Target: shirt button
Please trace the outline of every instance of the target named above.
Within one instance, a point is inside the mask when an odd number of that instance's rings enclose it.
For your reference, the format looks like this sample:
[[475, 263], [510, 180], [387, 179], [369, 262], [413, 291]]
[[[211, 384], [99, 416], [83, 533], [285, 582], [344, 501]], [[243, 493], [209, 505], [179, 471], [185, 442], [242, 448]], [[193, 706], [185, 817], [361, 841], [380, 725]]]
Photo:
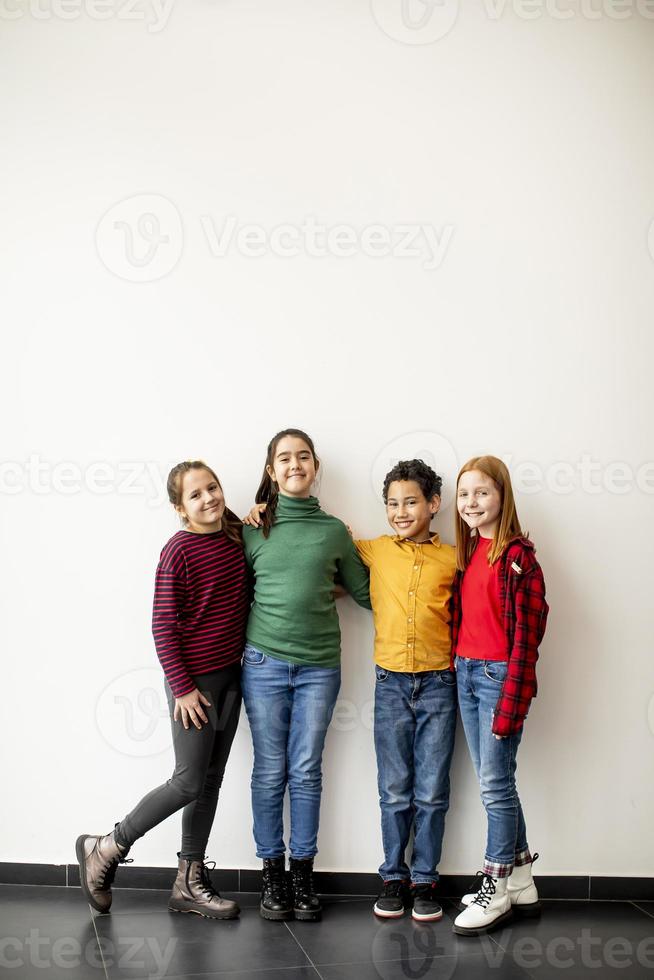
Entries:
[[408, 618], [408, 622], [411, 623], [413, 622], [413, 618], [409, 617], [411, 618]]
[[417, 570], [419, 566], [417, 564], [412, 567], [414, 568], [412, 569]]
[[411, 590], [409, 593], [410, 596], [413, 596], [414, 594], [413, 590], [412, 592]]

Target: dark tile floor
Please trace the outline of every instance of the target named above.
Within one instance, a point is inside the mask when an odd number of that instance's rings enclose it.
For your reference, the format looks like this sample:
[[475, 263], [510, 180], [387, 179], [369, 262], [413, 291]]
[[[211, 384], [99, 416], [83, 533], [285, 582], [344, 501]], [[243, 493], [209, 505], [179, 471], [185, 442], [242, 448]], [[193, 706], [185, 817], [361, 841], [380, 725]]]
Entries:
[[243, 909], [241, 919], [222, 923], [167, 911], [167, 892], [115, 888], [113, 910], [109, 915], [96, 915], [86, 904], [79, 889], [52, 886], [0, 885], [0, 975], [22, 980], [138, 980], [145, 978], [176, 980], [394, 980], [493, 978], [500, 980], [540, 980], [590, 978], [654, 978], [654, 903], [546, 901], [541, 919], [515, 921], [506, 928], [482, 938], [458, 938], [450, 928], [458, 910], [454, 903], [444, 901], [445, 915], [439, 924], [416, 924], [409, 918], [381, 923], [372, 916], [370, 898], [328, 897], [322, 923], [269, 923], [258, 916], [258, 895], [249, 893], [236, 896]]

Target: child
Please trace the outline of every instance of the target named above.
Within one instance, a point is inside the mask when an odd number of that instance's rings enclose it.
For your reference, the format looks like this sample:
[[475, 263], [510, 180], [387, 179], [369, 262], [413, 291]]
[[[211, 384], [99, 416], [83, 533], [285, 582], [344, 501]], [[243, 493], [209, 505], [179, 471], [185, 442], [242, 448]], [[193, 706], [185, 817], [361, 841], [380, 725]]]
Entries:
[[[441, 542], [437, 533], [430, 533], [430, 524], [440, 505], [441, 479], [422, 459], [399, 462], [386, 476], [383, 489], [388, 521], [395, 534], [354, 542], [363, 561], [370, 569], [370, 590], [375, 626], [375, 690], [374, 733], [378, 772], [384, 861], [379, 870], [384, 883], [372, 911], [381, 918], [397, 918], [412, 905], [412, 917], [419, 921], [437, 921], [443, 914], [437, 899], [438, 865], [440, 860], [445, 818], [449, 803], [449, 774], [456, 729], [456, 676], [451, 668], [450, 601], [456, 566], [454, 548]], [[414, 845], [410, 871], [404, 859], [412, 825], [414, 829]]]
[[[314, 891], [312, 872], [317, 843], [322, 784], [321, 763], [326, 734], [340, 686], [340, 630], [333, 592], [336, 577], [359, 604], [370, 609], [368, 577], [343, 522], [324, 513], [311, 491], [320, 464], [311, 438], [299, 429], [287, 429], [276, 434], [269, 444], [261, 483], [256, 496], [263, 528], [244, 527], [245, 556], [255, 576], [254, 601], [249, 617], [242, 675], [243, 697], [253, 737], [254, 759], [251, 787], [257, 857], [264, 859], [260, 914], [265, 919], [283, 920], [293, 918], [315, 921], [321, 917], [321, 905]], [[292, 895], [286, 879], [282, 812], [286, 785], [290, 796], [290, 864]]]
[[237, 903], [222, 898], [213, 887], [204, 860], [225, 767], [236, 730], [240, 711], [240, 663], [249, 600], [247, 571], [242, 545], [240, 521], [227, 509], [217, 474], [201, 461], [181, 462], [170, 471], [167, 483], [168, 496], [184, 525], [163, 548], [156, 574], [153, 615], [153, 632], [157, 653], [165, 675], [165, 686], [173, 727], [175, 769], [169, 781], [148, 793], [112, 832], [104, 836], [81, 835], [76, 842], [81, 886], [90, 905], [99, 912], [108, 912], [112, 901], [111, 886], [119, 863], [124, 863], [131, 844], [170, 815], [183, 808], [181, 850], [178, 855], [178, 872], [169, 901], [169, 909], [217, 919], [234, 919], [240, 912]]
[[458, 697], [467, 742], [479, 781], [488, 824], [486, 853], [478, 892], [463, 897], [464, 910], [455, 920], [454, 931], [462, 935], [479, 935], [504, 923], [514, 911], [534, 915], [540, 908], [532, 873], [532, 859], [527, 842], [525, 822], [515, 783], [516, 756], [529, 706], [537, 690], [535, 666], [548, 615], [543, 575], [530, 540], [522, 533], [515, 506], [509, 474], [505, 464], [494, 456], [473, 457], [460, 471], [457, 483], [457, 574], [453, 597], [452, 643], [457, 675]]

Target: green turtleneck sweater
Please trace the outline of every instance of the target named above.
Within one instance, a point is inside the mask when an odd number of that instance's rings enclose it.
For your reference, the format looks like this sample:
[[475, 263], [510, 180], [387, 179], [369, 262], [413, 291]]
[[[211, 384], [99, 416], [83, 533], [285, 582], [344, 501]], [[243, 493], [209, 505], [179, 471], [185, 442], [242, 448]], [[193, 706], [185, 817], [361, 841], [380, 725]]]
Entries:
[[323, 512], [316, 497], [299, 499], [280, 495], [270, 536], [265, 540], [262, 530], [244, 526], [243, 536], [246, 559], [255, 576], [254, 597], [247, 628], [247, 641], [270, 656], [301, 665], [336, 667], [340, 665], [340, 627], [333, 590], [337, 579], [360, 605], [370, 609], [368, 571], [360, 560], [346, 527], [340, 520]]

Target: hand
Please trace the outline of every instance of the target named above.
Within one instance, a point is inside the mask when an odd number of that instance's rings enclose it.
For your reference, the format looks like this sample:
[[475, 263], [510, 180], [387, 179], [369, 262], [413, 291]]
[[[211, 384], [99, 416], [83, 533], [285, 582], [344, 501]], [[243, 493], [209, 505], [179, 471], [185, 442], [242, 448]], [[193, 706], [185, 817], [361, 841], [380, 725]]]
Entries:
[[347, 591], [342, 585], [334, 583], [332, 595], [333, 594], [334, 599], [338, 599], [348, 595]]
[[202, 723], [208, 723], [208, 719], [202, 708], [202, 704], [208, 707], [212, 707], [210, 701], [196, 688], [180, 698], [176, 698], [173, 716], [174, 721], [181, 720], [186, 730], [189, 730], [189, 718], [197, 729], [202, 729]]
[[267, 508], [267, 503], [260, 503], [254, 505], [247, 516], [243, 520], [243, 524], [253, 527], [260, 527], [262, 523], [260, 516]]
[[504, 736], [498, 735], [493, 733], [493, 737], [497, 740], [501, 740], [507, 737], [508, 736]]
[[346, 523], [345, 525], [348, 532], [351, 538], [354, 539], [354, 535], [352, 529], [350, 525]]

